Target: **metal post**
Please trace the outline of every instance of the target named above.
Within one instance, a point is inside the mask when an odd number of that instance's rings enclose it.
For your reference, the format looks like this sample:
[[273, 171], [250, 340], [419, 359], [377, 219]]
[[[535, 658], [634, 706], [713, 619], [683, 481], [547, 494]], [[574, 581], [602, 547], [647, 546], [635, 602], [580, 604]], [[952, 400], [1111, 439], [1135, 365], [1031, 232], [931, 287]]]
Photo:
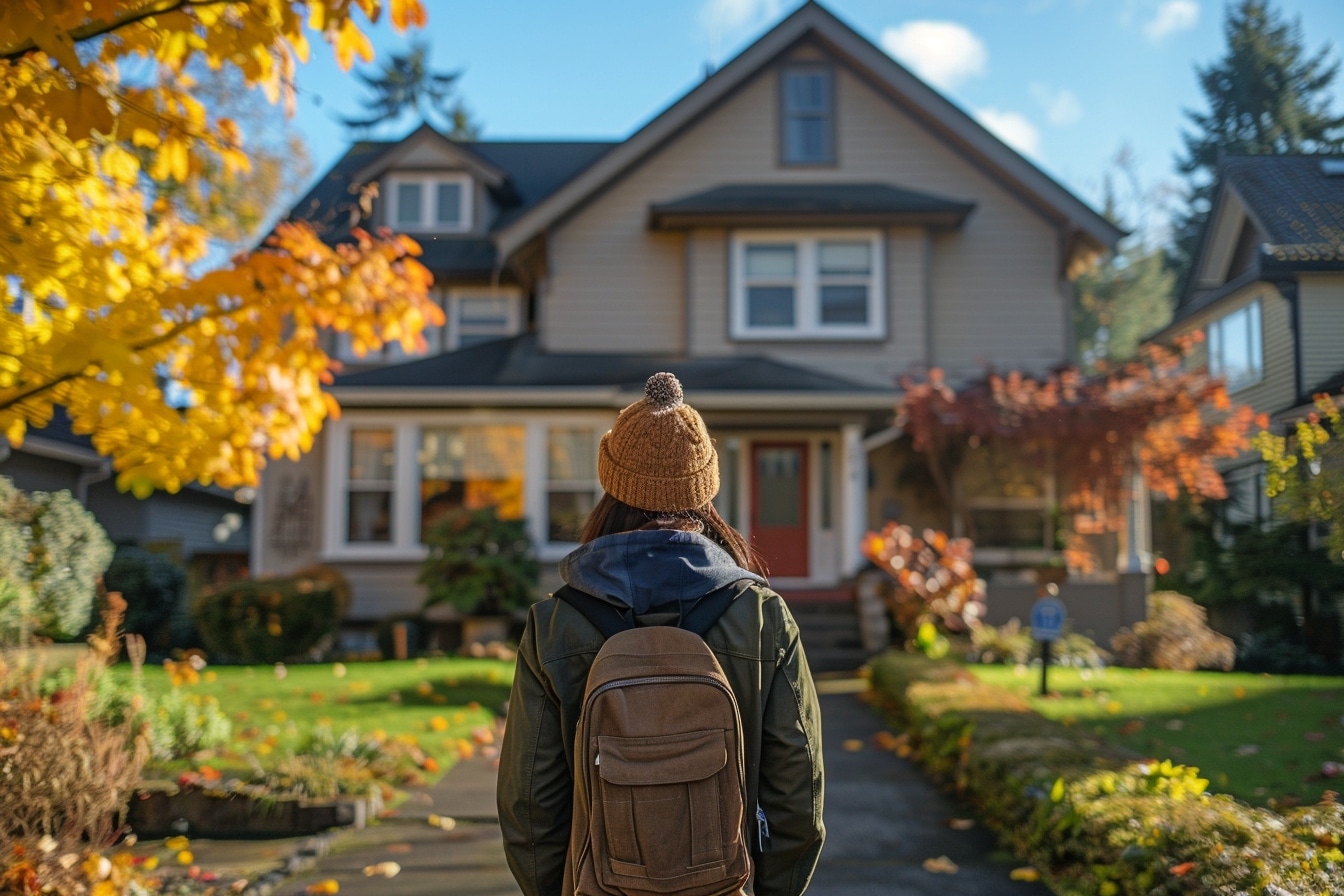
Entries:
[[1051, 660], [1051, 641], [1041, 641], [1042, 666], [1040, 692], [1041, 697], [1048, 696], [1049, 692], [1048, 685], [1048, 671]]

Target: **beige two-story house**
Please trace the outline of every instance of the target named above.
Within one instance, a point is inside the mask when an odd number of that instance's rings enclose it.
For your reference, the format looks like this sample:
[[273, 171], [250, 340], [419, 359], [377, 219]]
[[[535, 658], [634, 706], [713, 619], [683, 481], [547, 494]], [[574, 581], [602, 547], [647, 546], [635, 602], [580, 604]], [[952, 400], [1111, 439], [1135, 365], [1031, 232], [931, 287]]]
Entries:
[[[1116, 227], [820, 5], [808, 3], [626, 139], [612, 143], [452, 141], [425, 127], [399, 141], [356, 144], [294, 212], [333, 223], [333, 239], [354, 218], [408, 232], [423, 245], [447, 319], [418, 358], [393, 347], [381, 358], [359, 358], [336, 345], [347, 366], [333, 389], [343, 408], [310, 456], [268, 468], [254, 519], [256, 569], [274, 573], [320, 560], [342, 568], [355, 586], [354, 621], [417, 609], [421, 531], [443, 507], [494, 502], [505, 515], [525, 517], [544, 561], [555, 561], [573, 548], [582, 519], [598, 495], [596, 441], [654, 371], [673, 370], [713, 431], [723, 468], [719, 508], [761, 551], [780, 590], [814, 596], [838, 593], [862, 565], [859, 537], [891, 515], [919, 523], [919, 502], [905, 491], [893, 462], [893, 412], [901, 373], [940, 366], [956, 380], [995, 367], [1041, 371], [1071, 358], [1071, 275], [1120, 237]], [[984, 512], [1002, 514], [1016, 547], [1046, 552], [1050, 496], [1044, 491], [989, 500]]]
[[[1318, 392], [1338, 393], [1344, 386], [1344, 157], [1324, 155], [1265, 155], [1227, 158], [1219, 168], [1211, 212], [1171, 326], [1155, 337], [1162, 340], [1200, 329], [1206, 337], [1196, 359], [1207, 364], [1211, 373], [1224, 377], [1232, 398], [1268, 416], [1274, 429], [1304, 413]], [[1270, 519], [1261, 464], [1250, 454], [1224, 472], [1230, 496], [1224, 510], [1231, 523], [1260, 524]]]

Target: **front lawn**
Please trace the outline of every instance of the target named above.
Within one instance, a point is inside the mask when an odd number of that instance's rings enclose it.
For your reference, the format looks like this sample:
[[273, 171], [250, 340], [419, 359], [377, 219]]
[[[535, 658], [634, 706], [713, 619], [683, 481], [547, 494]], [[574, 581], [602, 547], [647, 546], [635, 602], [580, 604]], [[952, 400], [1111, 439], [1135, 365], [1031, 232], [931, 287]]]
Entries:
[[1142, 755], [1197, 766], [1215, 789], [1253, 804], [1280, 806], [1316, 802], [1325, 790], [1344, 790], [1344, 776], [1332, 779], [1322, 772], [1344, 759], [1344, 677], [1266, 676], [1242, 673], [1190, 673], [1112, 668], [1102, 670], [1050, 669], [1051, 698], [1038, 697], [1040, 669], [973, 665], [966, 667], [981, 680], [1009, 690], [1029, 700], [1031, 707], [1046, 717], [1070, 725], [1079, 725]]
[[[175, 686], [197, 703], [215, 700], [232, 725], [232, 734], [228, 747], [147, 767], [145, 777], [172, 777], [207, 766], [209, 773], [243, 772], [256, 766], [271, 767], [294, 754], [303, 752], [315, 729], [326, 728], [336, 737], [354, 728], [362, 739], [373, 739], [417, 751], [426, 758], [418, 764], [426, 779], [432, 779], [458, 759], [478, 749], [493, 749], [495, 712], [508, 698], [514, 663], [490, 659], [440, 658], [387, 662], [241, 667], [209, 667]], [[151, 666], [142, 671], [145, 696], [157, 699], [175, 687], [166, 669]], [[111, 672], [119, 682], [130, 684], [131, 671], [122, 665]]]

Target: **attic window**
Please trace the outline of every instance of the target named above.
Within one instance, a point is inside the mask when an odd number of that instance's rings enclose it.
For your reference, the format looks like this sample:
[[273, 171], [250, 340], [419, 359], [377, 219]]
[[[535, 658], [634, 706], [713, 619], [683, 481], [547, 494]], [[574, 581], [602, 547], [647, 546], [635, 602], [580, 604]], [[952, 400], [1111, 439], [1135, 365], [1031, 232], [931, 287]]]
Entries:
[[397, 174], [389, 177], [385, 193], [388, 203], [387, 221], [392, 228], [412, 232], [464, 232], [470, 230], [472, 224], [471, 181], [469, 176], [464, 174]]
[[833, 75], [830, 67], [822, 64], [789, 65], [782, 70], [780, 84], [781, 160], [784, 165], [825, 165], [835, 163]]

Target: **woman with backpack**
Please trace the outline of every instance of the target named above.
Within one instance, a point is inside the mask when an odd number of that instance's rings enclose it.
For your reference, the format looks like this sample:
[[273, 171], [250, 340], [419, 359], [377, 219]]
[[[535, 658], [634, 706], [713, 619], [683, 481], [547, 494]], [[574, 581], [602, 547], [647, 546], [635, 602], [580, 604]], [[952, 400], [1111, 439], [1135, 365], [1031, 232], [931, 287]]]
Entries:
[[659, 895], [728, 896], [748, 887], [757, 896], [800, 896], [809, 884], [824, 840], [821, 735], [817, 697], [795, 622], [780, 596], [770, 589], [745, 539], [718, 515], [711, 503], [719, 487], [718, 458], [701, 416], [683, 401], [681, 385], [670, 372], [649, 378], [643, 399], [625, 408], [600, 443], [597, 474], [605, 493], [589, 517], [578, 548], [561, 562], [564, 587], [531, 608], [519, 652], [500, 759], [498, 805], [508, 863], [525, 896]]

